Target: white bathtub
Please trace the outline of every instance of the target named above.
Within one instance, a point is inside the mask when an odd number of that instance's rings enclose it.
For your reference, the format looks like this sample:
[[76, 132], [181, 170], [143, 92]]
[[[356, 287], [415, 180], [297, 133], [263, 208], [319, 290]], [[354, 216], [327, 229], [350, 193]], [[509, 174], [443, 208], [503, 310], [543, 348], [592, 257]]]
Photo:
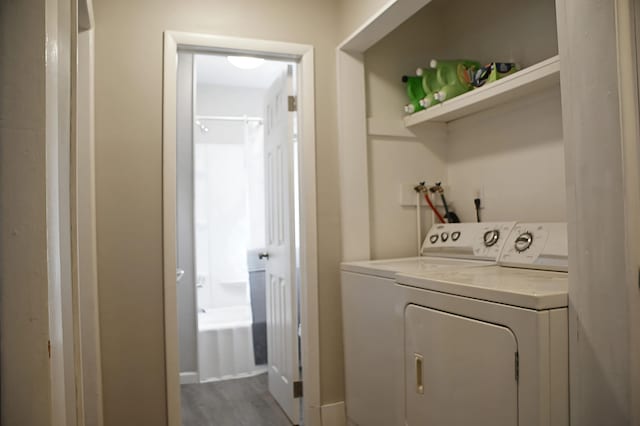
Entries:
[[261, 374], [267, 370], [266, 366], [256, 366], [254, 360], [251, 307], [247, 305], [234, 307], [210, 309], [203, 313], [198, 313], [198, 352], [200, 382], [224, 380]]

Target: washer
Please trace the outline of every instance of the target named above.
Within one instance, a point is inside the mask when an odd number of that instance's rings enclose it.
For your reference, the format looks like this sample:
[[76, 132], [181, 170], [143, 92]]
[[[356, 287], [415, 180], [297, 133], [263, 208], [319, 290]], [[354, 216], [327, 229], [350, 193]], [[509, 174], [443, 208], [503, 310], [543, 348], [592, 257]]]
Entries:
[[497, 266], [396, 275], [398, 295], [394, 330], [403, 337], [392, 343], [404, 346], [404, 359], [396, 373], [404, 377], [404, 383], [396, 392], [403, 394], [406, 426], [446, 425], [451, 426], [568, 426], [568, 325], [567, 310], [568, 268], [566, 224], [516, 224], [506, 241]]
[[346, 390], [346, 413], [350, 425], [371, 426], [386, 426], [403, 425], [402, 394], [397, 392], [399, 380], [403, 380], [392, 366], [402, 363], [402, 345], [389, 345], [398, 334], [394, 328], [397, 287], [394, 280], [397, 273], [418, 273], [436, 270], [446, 270], [495, 265], [506, 237], [514, 226], [514, 222], [500, 223], [439, 224], [432, 227], [424, 240], [420, 257], [342, 263], [341, 268], [342, 300]]

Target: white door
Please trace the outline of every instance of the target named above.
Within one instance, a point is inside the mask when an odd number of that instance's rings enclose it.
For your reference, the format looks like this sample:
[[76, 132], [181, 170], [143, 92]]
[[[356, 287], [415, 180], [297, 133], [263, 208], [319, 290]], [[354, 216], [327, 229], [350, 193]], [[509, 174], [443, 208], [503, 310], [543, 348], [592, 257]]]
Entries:
[[518, 426], [517, 345], [514, 335], [508, 328], [410, 304], [405, 311], [406, 426]]
[[283, 73], [268, 90], [265, 107], [264, 124], [266, 191], [267, 252], [268, 256], [266, 271], [268, 362], [269, 390], [294, 424], [299, 424], [300, 416], [300, 403], [294, 396], [294, 382], [299, 381], [297, 290], [295, 268], [294, 202], [293, 195], [294, 186], [293, 175], [293, 112], [289, 112], [287, 97], [293, 93], [293, 68], [290, 64], [287, 72]]

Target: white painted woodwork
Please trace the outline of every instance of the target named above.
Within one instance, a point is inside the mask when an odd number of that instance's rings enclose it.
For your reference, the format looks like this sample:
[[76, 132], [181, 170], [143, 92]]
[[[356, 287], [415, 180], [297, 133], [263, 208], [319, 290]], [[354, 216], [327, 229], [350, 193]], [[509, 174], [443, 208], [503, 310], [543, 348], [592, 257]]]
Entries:
[[295, 425], [300, 423], [300, 405], [293, 395], [293, 382], [299, 380], [298, 337], [298, 321], [295, 248], [293, 181], [293, 141], [294, 137], [293, 118], [295, 113], [288, 110], [288, 96], [293, 95], [293, 67], [289, 66], [288, 71], [282, 74], [269, 88], [265, 97], [264, 131], [266, 225], [266, 250], [269, 256], [266, 265], [266, 287], [269, 390], [290, 419]]
[[526, 68], [502, 79], [466, 93], [444, 102], [405, 117], [404, 122], [407, 127], [417, 126], [429, 122], [448, 122], [518, 99], [528, 97], [551, 87], [559, 86], [560, 76], [560, 60], [558, 55]]
[[301, 353], [305, 367], [303, 372], [304, 386], [304, 423], [310, 426], [321, 426], [319, 337], [317, 217], [316, 194], [316, 168], [314, 70], [314, 48], [308, 45], [202, 34], [167, 31], [164, 35], [163, 89], [163, 268], [165, 319], [165, 358], [167, 390], [167, 414], [169, 426], [181, 425], [180, 412], [180, 400], [175, 279], [176, 258], [175, 208], [176, 196], [175, 179], [170, 177], [176, 174], [176, 62], [178, 46], [199, 47], [203, 49], [260, 53], [267, 57], [288, 58], [300, 64], [298, 101], [300, 185], [300, 269], [301, 283], [300, 294], [302, 341]]
[[346, 52], [364, 52], [424, 6], [431, 2], [431, 0], [390, 0], [379, 11], [366, 21], [363, 25], [344, 41], [339, 45], [338, 50]]
[[473, 424], [479, 426], [514, 426], [518, 424], [518, 392], [515, 355], [518, 350], [516, 338], [509, 328], [414, 305], [408, 305], [405, 310], [405, 368], [406, 422], [407, 426], [432, 425], [464, 426]]
[[78, 243], [78, 274], [80, 286], [80, 317], [81, 329], [84, 414], [85, 424], [89, 426], [101, 426], [103, 421], [101, 355], [100, 350], [100, 333], [98, 309], [97, 257], [96, 248], [95, 161], [94, 113], [94, 30], [88, 30], [78, 34], [78, 138], [77, 155]]
[[[558, 26], [560, 55], [562, 59], [561, 78], [565, 149], [569, 243], [569, 329], [571, 424], [583, 426], [610, 425], [637, 425], [639, 421], [638, 366], [638, 350], [640, 339], [637, 323], [640, 301], [638, 282], [638, 223], [640, 216], [638, 209], [638, 110], [637, 67], [634, 63], [633, 5], [630, 1], [603, 2], [592, 0], [565, 0], [558, 2]], [[599, 76], [594, 81], [583, 74], [585, 63], [589, 63], [589, 75]]]
[[76, 426], [82, 406], [78, 406], [76, 389], [81, 372], [77, 352], [79, 341], [77, 333], [78, 315], [76, 277], [73, 268], [75, 249], [72, 253], [72, 235], [76, 228], [75, 213], [75, 188], [74, 183], [75, 169], [75, 151], [75, 107], [71, 100], [75, 93], [75, 57], [77, 26], [73, 2], [66, 0], [51, 0], [47, 4], [45, 20], [47, 33], [46, 68], [46, 143], [47, 219], [46, 223], [47, 241], [49, 316], [49, 330], [51, 345], [51, 398], [52, 426]]
[[365, 94], [363, 58], [361, 54], [353, 54], [337, 50], [338, 94], [338, 134], [339, 140], [342, 248], [342, 260], [364, 260], [370, 258], [370, 222], [367, 151]]

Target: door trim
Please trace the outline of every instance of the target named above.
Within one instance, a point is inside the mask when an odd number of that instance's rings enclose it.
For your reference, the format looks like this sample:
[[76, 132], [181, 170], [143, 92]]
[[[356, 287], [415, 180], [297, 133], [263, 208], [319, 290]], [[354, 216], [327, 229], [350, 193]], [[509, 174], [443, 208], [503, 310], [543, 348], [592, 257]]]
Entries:
[[270, 57], [288, 57], [300, 64], [301, 80], [299, 97], [300, 231], [300, 264], [302, 280], [300, 291], [301, 304], [300, 313], [303, 336], [301, 347], [305, 396], [303, 402], [305, 423], [310, 426], [319, 426], [320, 390], [319, 326], [318, 305], [316, 187], [314, 73], [314, 46], [281, 42], [171, 31], [164, 31], [163, 83], [163, 164], [162, 168], [163, 204], [163, 272], [167, 417], [169, 426], [180, 426], [180, 391], [178, 357], [177, 302], [175, 278], [176, 260], [176, 215], [175, 211], [176, 197], [176, 106], [177, 52], [179, 47], [187, 47], [199, 50], [230, 51], [240, 51]]

